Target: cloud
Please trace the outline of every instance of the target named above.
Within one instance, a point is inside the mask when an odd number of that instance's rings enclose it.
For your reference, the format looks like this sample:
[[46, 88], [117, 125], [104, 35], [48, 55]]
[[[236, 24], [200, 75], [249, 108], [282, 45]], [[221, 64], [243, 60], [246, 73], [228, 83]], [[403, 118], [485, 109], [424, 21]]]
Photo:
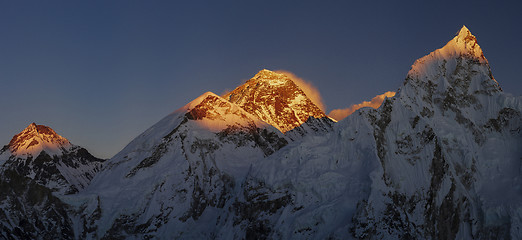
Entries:
[[376, 109], [377, 108], [381, 105], [385, 98], [386, 97], [392, 97], [397, 93], [389, 91], [385, 93], [377, 96], [371, 99], [371, 101], [363, 101], [362, 103], [356, 104], [353, 105], [348, 108], [342, 109], [335, 109], [331, 111], [328, 115], [330, 117], [338, 121], [339, 121], [345, 118], [357, 110], [364, 107], [371, 107]]
[[324, 112], [326, 109], [325, 105], [322, 100], [320, 93], [316, 87], [311, 83], [303, 79], [298, 77], [294, 74], [291, 72], [283, 70], [278, 70], [275, 72], [283, 74], [289, 77], [305, 94], [308, 98]]

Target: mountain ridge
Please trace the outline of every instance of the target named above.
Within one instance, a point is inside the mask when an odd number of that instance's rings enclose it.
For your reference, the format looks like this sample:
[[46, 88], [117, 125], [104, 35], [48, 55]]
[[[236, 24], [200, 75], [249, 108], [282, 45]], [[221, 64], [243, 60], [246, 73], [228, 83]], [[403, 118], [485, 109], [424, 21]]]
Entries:
[[[522, 239], [522, 177], [522, 148], [522, 97], [515, 97], [502, 92], [475, 37], [464, 25], [456, 36], [442, 47], [415, 61], [395, 96], [386, 98], [378, 109], [362, 108], [334, 125], [288, 76], [265, 69], [223, 97], [207, 92], [162, 119], [138, 136], [110, 160], [85, 188], [66, 196], [54, 193], [60, 199], [48, 198], [50, 209], [56, 209], [63, 221], [43, 220], [63, 228], [63, 238], [99, 239], [124, 238], [273, 239], [510, 239]], [[48, 195], [50, 187], [26, 177], [24, 181], [17, 180], [24, 194], [30, 189], [45, 186], [41, 191]], [[16, 235], [14, 219], [23, 219], [27, 213], [6, 220], [0, 216], [7, 237]], [[18, 179], [10, 167], [4, 183]], [[26, 228], [33, 237], [46, 230]], [[20, 201], [39, 211], [25, 196]], [[21, 211], [11, 205], [11, 212]]]

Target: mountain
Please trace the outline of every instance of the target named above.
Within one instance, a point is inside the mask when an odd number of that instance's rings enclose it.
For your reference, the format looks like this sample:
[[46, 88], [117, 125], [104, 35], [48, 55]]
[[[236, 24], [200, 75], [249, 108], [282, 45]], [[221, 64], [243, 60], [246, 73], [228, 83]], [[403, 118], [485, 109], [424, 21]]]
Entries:
[[29, 155], [34, 156], [39, 155], [41, 151], [45, 151], [49, 154], [54, 155], [60, 154], [62, 149], [70, 148], [71, 146], [70, 142], [66, 139], [59, 135], [53, 130], [47, 126], [39, 125], [32, 123], [28, 127], [18, 134], [14, 136], [10, 142], [7, 146], [12, 154], [20, 156]]
[[71, 217], [70, 207], [59, 198], [76, 193], [86, 187], [94, 176], [101, 168], [104, 160], [93, 157], [86, 149], [73, 145], [65, 138], [59, 135], [49, 127], [32, 123], [20, 133], [14, 136], [8, 145], [4, 146], [0, 152], [0, 205], [0, 237], [7, 239], [74, 239], [73, 223]]
[[505, 94], [493, 76], [489, 65], [476, 39], [465, 26], [458, 34], [442, 48], [416, 61], [412, 67], [396, 97], [385, 102], [377, 112], [367, 114], [367, 118], [374, 128], [374, 137], [380, 167], [372, 173], [372, 187], [368, 199], [359, 206], [355, 221], [355, 236], [361, 238], [367, 237], [376, 238], [477, 239], [522, 239], [522, 204], [521, 177], [522, 141], [521, 124], [522, 98]]
[[268, 210], [258, 214], [257, 221], [263, 222], [269, 238], [294, 239], [344, 239], [350, 236], [360, 239], [522, 239], [522, 190], [521, 166], [522, 152], [522, 97], [514, 97], [503, 92], [495, 79], [475, 37], [464, 26], [456, 36], [443, 47], [416, 61], [395, 97], [386, 99], [379, 109], [361, 109], [337, 124], [331, 134], [304, 139], [299, 143], [282, 149], [264, 161], [256, 162], [248, 179], [276, 192], [287, 192], [291, 199], [276, 212]]
[[51, 155], [56, 163], [75, 147], [48, 131], [41, 130], [35, 125], [29, 127], [0, 152], [2, 168], [0, 183], [0, 208], [1, 236], [8, 239], [42, 238], [85, 239], [167, 238], [182, 239], [522, 239], [522, 131], [522, 98], [502, 92], [476, 39], [466, 27], [462, 27], [455, 37], [441, 48], [415, 61], [395, 96], [384, 100], [379, 109], [361, 108], [334, 125], [286, 75], [265, 70], [223, 97], [207, 92], [164, 118], [137, 137], [115, 156], [107, 161], [88, 186], [73, 194], [63, 195], [32, 171], [21, 171], [27, 162], [35, 170], [34, 155]]
[[60, 194], [68, 194], [75, 193], [86, 187], [94, 176], [100, 169], [104, 160], [96, 158], [89, 153], [86, 149], [72, 144], [65, 138], [57, 134], [54, 130], [49, 127], [32, 123], [20, 133], [14, 136], [8, 145], [4, 146], [0, 152], [0, 171], [11, 170], [22, 176], [28, 177], [34, 180], [38, 183]]
[[[329, 130], [333, 124], [333, 121], [325, 115], [323, 111], [316, 105], [312, 101], [294, 81], [289, 77], [282, 73], [278, 73], [264, 69], [259, 72], [252, 78], [242, 85], [230, 92], [225, 94], [224, 98], [231, 102], [236, 104], [248, 112], [285, 133], [302, 125], [309, 120], [308, 126], [312, 124], [316, 126], [315, 128]], [[296, 139], [296, 136], [305, 135], [304, 130], [309, 128], [303, 128], [300, 132], [304, 134], [292, 134]]]
[[[170, 236], [181, 238], [211, 238], [218, 228], [222, 215], [227, 212], [237, 189], [241, 187], [241, 181], [249, 171], [252, 162], [262, 160], [289, 143], [281, 132], [234, 104], [212, 93], [207, 92], [166, 117], [140, 135], [107, 163], [107, 167], [95, 177], [92, 184], [78, 196], [85, 201], [80, 207], [86, 209], [81, 221], [83, 226], [82, 235], [94, 238], [126, 238], [132, 236], [139, 236], [144, 238]], [[74, 203], [82, 202], [74, 199]]]

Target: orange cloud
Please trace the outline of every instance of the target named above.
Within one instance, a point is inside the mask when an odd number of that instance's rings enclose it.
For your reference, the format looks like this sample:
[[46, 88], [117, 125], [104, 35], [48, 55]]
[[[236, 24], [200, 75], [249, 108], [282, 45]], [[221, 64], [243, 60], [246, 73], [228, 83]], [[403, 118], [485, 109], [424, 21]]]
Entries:
[[357, 110], [364, 107], [371, 107], [376, 109], [377, 108], [381, 105], [385, 98], [386, 97], [392, 97], [397, 93], [389, 91], [381, 95], [377, 95], [377, 96], [371, 99], [371, 101], [363, 101], [362, 103], [356, 104], [353, 105], [348, 108], [342, 109], [335, 109], [331, 111], [328, 115], [330, 117], [338, 121], [339, 121], [345, 118]]
[[324, 112], [326, 109], [325, 110], [325, 105], [322, 100], [320, 93], [315, 86], [311, 83], [303, 79], [298, 77], [294, 74], [291, 72], [283, 70], [278, 70], [275, 72], [283, 74], [289, 77], [305, 94], [308, 98]]

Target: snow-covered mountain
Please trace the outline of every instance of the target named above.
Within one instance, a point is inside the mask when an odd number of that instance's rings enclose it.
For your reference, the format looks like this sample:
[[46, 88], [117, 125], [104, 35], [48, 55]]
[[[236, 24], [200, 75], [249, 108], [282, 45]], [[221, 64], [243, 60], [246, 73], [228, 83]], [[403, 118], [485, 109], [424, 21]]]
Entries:
[[[72, 195], [51, 194], [50, 185], [35, 177], [34, 170], [28, 172], [12, 171], [36, 155], [31, 149], [54, 149], [64, 156], [71, 143], [58, 137], [25, 137], [49, 132], [30, 126], [0, 152], [4, 170], [0, 179], [0, 189], [9, 193], [0, 197], [0, 220], [5, 228], [0, 236], [7, 238], [34, 238], [40, 234], [43, 238], [112, 239], [136, 238], [213, 239], [522, 239], [522, 99], [503, 92], [492, 74], [488, 63], [476, 39], [464, 26], [445, 46], [416, 61], [394, 97], [385, 99], [380, 109], [362, 108], [335, 125], [286, 75], [265, 70], [223, 97], [207, 92], [164, 118], [136, 138], [119, 153], [108, 161], [87, 187]], [[37, 147], [30, 138], [49, 143]], [[18, 212], [17, 218], [5, 218], [6, 213]], [[39, 219], [26, 224], [28, 216], [35, 216]], [[59, 233], [48, 231], [60, 227]], [[19, 186], [12, 190], [8, 185]]]
[[70, 207], [59, 198], [66, 195], [76, 193], [86, 187], [94, 176], [100, 169], [104, 160], [93, 157], [86, 149], [72, 144], [65, 138], [59, 135], [49, 127], [32, 123], [20, 133], [14, 136], [8, 145], [4, 146], [0, 152], [0, 203], [0, 238], [5, 239], [74, 239], [73, 223], [70, 218], [71, 214]]
[[379, 166], [370, 175], [372, 179], [369, 198], [360, 204], [355, 219], [355, 236], [361, 238], [369, 237], [374, 238], [475, 239], [522, 239], [522, 233], [522, 140], [521, 125], [522, 98], [504, 93], [492, 75], [488, 62], [475, 38], [466, 27], [462, 27], [458, 35], [441, 48], [418, 60], [414, 63], [397, 95], [383, 104], [380, 109], [365, 116], [373, 127]]
[[[92, 183], [80, 196], [86, 203], [85, 214], [77, 220], [80, 224], [88, 227], [82, 229], [81, 234], [88, 237], [125, 238], [130, 236], [153, 237], [170, 236], [176, 238], [211, 238], [218, 228], [221, 216], [229, 211], [231, 199], [235, 197], [236, 189], [241, 188], [241, 182], [248, 173], [252, 163], [263, 159], [287, 144], [285, 137], [281, 132], [234, 104], [212, 93], [207, 92], [163, 119], [139, 136], [107, 163], [107, 167], [94, 179]], [[79, 202], [76, 198], [73, 202]]]
[[267, 123], [275, 127], [284, 133], [301, 126], [308, 121], [309, 126], [313, 125], [312, 128], [303, 128], [291, 134], [295, 140], [299, 136], [306, 135], [306, 130], [311, 130], [315, 133], [313, 130], [321, 130], [329, 131], [334, 122], [325, 115], [325, 114], [303, 91], [292, 79], [284, 74], [263, 69], [252, 78], [242, 85], [225, 95], [224, 98], [237, 105]]
[[10, 142], [7, 146], [12, 155], [23, 157], [32, 156], [37, 156], [41, 151], [45, 151], [51, 155], [57, 155], [61, 154], [62, 150], [70, 148], [71, 146], [70, 142], [65, 138], [59, 135], [52, 129], [46, 126], [42, 125], [37, 125], [34, 123], [32, 123], [20, 133], [14, 136]]
[[8, 145], [4, 146], [0, 152], [0, 171], [10, 170], [29, 178], [59, 194], [68, 194], [75, 193], [86, 187], [94, 176], [100, 169], [104, 160], [96, 158], [89, 153], [86, 149], [72, 144], [65, 138], [57, 134], [54, 130], [49, 127], [32, 123], [20, 133], [14, 136]]
[[440, 49], [416, 61], [396, 96], [385, 100], [379, 109], [362, 109], [337, 124], [331, 134], [304, 139], [298, 144], [284, 148], [264, 161], [256, 162], [248, 179], [254, 179], [276, 192], [287, 192], [291, 199], [281, 206], [277, 214], [259, 214], [257, 221], [263, 222], [269, 238], [294, 239], [356, 238], [367, 239], [521, 239], [522, 212], [522, 132], [522, 98], [503, 93], [491, 73], [489, 65], [474, 37], [464, 26], [457, 36]]

